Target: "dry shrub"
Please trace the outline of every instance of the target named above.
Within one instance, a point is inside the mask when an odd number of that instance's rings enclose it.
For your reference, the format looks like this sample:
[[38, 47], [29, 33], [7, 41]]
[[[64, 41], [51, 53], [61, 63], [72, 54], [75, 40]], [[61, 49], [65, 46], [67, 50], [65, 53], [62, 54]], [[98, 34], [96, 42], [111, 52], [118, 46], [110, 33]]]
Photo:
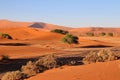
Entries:
[[26, 65], [22, 66], [21, 70], [25, 75], [26, 73], [27, 77], [29, 77], [35, 75], [40, 72], [40, 71], [39, 67], [34, 63], [35, 62], [29, 61]]
[[117, 57], [114, 53], [111, 52], [113, 51], [107, 50], [101, 50], [97, 52], [91, 51], [88, 55], [87, 54], [83, 60], [84, 65], [85, 64], [88, 64], [98, 62], [103, 62], [108, 61], [117, 60], [118, 59], [118, 55]]
[[1, 80], [23, 80], [23, 79], [25, 76], [22, 72], [18, 71], [11, 71], [13, 72], [8, 72], [3, 76]]
[[98, 52], [98, 56], [102, 58], [102, 61], [99, 62], [110, 61], [117, 60], [118, 58], [119, 57], [115, 54], [111, 52], [113, 51], [107, 49], [105, 50], [101, 50]]
[[47, 55], [43, 57], [36, 61], [36, 65], [45, 67], [45, 68], [49, 69], [57, 67], [57, 58], [54, 54], [50, 54], [48, 55]]
[[96, 61], [98, 58], [98, 54], [97, 56], [96, 52], [92, 51], [90, 51], [90, 53], [86, 55], [84, 59], [83, 58], [83, 63], [86, 64], [97, 62]]

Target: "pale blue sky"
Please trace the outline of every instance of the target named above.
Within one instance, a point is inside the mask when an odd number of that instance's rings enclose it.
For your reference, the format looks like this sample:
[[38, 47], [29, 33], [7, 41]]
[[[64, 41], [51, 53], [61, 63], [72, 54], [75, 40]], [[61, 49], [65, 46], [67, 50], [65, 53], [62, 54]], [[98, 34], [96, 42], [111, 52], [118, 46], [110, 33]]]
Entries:
[[60, 25], [74, 27], [82, 27], [95, 26], [99, 27], [103, 26], [108, 27], [120, 27], [120, 0], [0, 0], [0, 19], [7, 19], [15, 21], [34, 21], [50, 23]]

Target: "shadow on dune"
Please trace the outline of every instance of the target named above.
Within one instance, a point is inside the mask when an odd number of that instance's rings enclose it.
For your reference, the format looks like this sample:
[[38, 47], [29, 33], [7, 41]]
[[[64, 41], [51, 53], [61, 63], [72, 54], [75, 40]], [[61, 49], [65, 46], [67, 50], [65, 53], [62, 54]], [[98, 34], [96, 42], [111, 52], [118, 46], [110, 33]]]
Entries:
[[41, 22], [37, 23], [37, 22], [33, 24], [28, 27], [35, 28], [44, 28], [46, 24]]
[[113, 47], [113, 46], [101, 45], [88, 45], [90, 46], [86, 46], [76, 47], [79, 48], [106, 48]]
[[29, 61], [35, 61], [37, 59], [35, 58], [30, 58], [28, 59], [13, 59], [0, 61], [0, 74], [6, 72], [11, 71], [20, 70], [21, 66], [24, 65]]
[[21, 43], [0, 43], [1, 46], [29, 46], [31, 44]]
[[[15, 71], [15, 70], [20, 70], [22, 65], [25, 65], [28, 61], [35, 61], [38, 60], [40, 57], [36, 57], [36, 58], [27, 58], [27, 59], [10, 59], [10, 60], [3, 60], [3, 61], [0, 61], [0, 75], [1, 73], [8, 72], [8, 71]], [[60, 57], [57, 59], [58, 60], [58, 64], [62, 66], [62, 65], [69, 65], [69, 62], [71, 62], [71, 61], [76, 61], [75, 65], [82, 65], [83, 63], [82, 62], [83, 57]], [[42, 57], [42, 56], [41, 56]]]
[[71, 62], [75, 62], [74, 65], [82, 65], [83, 64], [82, 59], [83, 61], [83, 57], [77, 56], [79, 57], [62, 57], [58, 58], [58, 64], [63, 65], [71, 65]]

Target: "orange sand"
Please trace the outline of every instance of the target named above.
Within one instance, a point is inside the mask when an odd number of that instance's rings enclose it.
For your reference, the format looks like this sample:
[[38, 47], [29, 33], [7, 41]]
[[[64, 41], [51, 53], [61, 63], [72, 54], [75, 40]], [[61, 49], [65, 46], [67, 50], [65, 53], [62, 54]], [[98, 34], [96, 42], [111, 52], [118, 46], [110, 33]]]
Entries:
[[119, 61], [114, 61], [101, 63], [91, 64], [79, 66], [70, 66], [72, 67], [66, 66], [62, 68], [64, 69], [59, 69], [61, 68], [50, 70], [45, 72], [32, 77], [26, 80], [120, 80], [120, 61], [118, 60]]

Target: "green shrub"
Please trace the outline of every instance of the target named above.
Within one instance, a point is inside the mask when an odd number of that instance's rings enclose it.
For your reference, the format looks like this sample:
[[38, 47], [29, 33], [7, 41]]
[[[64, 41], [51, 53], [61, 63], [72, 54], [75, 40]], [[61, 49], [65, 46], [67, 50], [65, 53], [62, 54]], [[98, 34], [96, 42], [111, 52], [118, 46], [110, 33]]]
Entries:
[[8, 34], [2, 34], [3, 39], [4, 38], [11, 39], [13, 38]]
[[5, 73], [1, 79], [2, 80], [23, 80], [23, 79], [25, 76], [22, 72], [18, 71], [10, 71], [12, 72], [7, 72], [6, 75]]
[[87, 36], [94, 36], [94, 33], [90, 32], [86, 33]]
[[0, 58], [0, 60], [9, 60], [10, 59], [8, 55], [1, 55]]
[[103, 32], [102, 32], [98, 34], [101, 36], [105, 36], [107, 34]]
[[88, 64], [98, 62], [102, 62], [109, 61], [116, 60], [120, 57], [117, 56], [109, 50], [101, 50], [97, 52], [91, 51], [88, 55], [87, 54], [83, 60], [84, 65], [85, 64]]
[[40, 72], [40, 71], [39, 67], [34, 63], [35, 62], [29, 61], [26, 65], [22, 66], [21, 70], [25, 75], [26, 73], [27, 77], [29, 77], [35, 75]]
[[113, 33], [107, 33], [109, 34], [107, 35], [112, 37], [113, 35]]
[[64, 35], [69, 33], [69, 32], [64, 30], [58, 29], [53, 29], [55, 30], [51, 30], [51, 32], [60, 33], [60, 34], [64, 34]]
[[47, 55], [43, 57], [36, 61], [36, 65], [39, 66], [44, 66], [44, 68], [49, 69], [58, 67], [57, 66], [57, 58], [54, 54], [50, 54], [48, 55]]
[[67, 34], [62, 38], [62, 42], [70, 44], [78, 44], [78, 39], [80, 39], [76, 36], [71, 35], [73, 34]]

